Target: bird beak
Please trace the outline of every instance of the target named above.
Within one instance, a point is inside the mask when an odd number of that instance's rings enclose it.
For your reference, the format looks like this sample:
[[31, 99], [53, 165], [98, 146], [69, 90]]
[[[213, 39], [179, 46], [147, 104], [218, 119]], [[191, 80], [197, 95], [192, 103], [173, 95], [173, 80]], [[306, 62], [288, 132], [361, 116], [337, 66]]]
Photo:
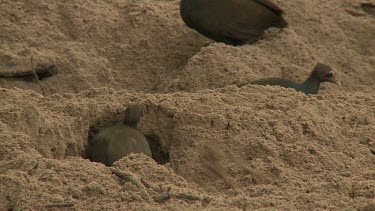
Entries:
[[329, 81], [341, 87], [341, 81], [338, 79], [337, 78], [335, 73], [332, 78], [331, 77]]
[[341, 81], [339, 80], [335, 80], [332, 82], [341, 87]]

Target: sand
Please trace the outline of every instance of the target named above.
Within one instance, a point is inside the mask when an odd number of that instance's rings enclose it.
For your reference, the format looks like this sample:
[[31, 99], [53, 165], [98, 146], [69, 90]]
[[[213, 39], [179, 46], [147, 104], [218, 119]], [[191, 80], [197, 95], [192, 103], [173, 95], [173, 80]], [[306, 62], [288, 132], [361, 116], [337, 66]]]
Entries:
[[[235, 47], [212, 41], [185, 26], [179, 15], [179, 1], [172, 0], [52, 1], [45, 0], [19, 1], [3, 0], [0, 9], [0, 74], [14, 71], [31, 72], [31, 56], [35, 65], [54, 64], [58, 73], [40, 80], [46, 96], [32, 77], [0, 77], [0, 210], [257, 210], [375, 210], [375, 23], [374, 8], [362, 5], [360, 0], [273, 0], [284, 10], [289, 26], [283, 30], [270, 29], [263, 40], [251, 45]], [[151, 145], [154, 160], [138, 153], [132, 154], [118, 161], [111, 168], [87, 159], [86, 147], [89, 138], [99, 129], [113, 124], [121, 119], [128, 103], [139, 103], [146, 107], [139, 126]], [[329, 64], [337, 71], [343, 85], [323, 84], [318, 95], [308, 96], [290, 89], [251, 85], [239, 88], [232, 84], [264, 77], [281, 77], [301, 81], [305, 79], [317, 61]], [[375, 4], [373, 0], [364, 2]]]

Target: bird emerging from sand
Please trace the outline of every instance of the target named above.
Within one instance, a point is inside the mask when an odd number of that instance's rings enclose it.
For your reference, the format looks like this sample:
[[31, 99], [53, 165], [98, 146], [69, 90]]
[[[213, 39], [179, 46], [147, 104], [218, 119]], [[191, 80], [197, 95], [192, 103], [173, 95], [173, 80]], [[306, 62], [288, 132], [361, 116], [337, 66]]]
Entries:
[[108, 166], [110, 166], [116, 161], [132, 153], [142, 153], [150, 157], [152, 157], [151, 151], [148, 143], [146, 138], [142, 132], [138, 130], [137, 126], [142, 112], [142, 109], [140, 105], [136, 105], [134, 104], [127, 107], [123, 121], [113, 126], [106, 128], [102, 130], [97, 134], [89, 142], [89, 152], [92, 161], [96, 162], [100, 162]]
[[218, 42], [222, 42], [231, 45], [237, 46], [254, 42], [264, 35], [265, 30], [271, 27], [279, 28], [283, 28], [287, 26], [287, 22], [283, 19], [282, 15], [283, 11], [279, 7], [269, 0], [181, 0], [180, 7], [180, 12], [182, 19], [187, 26], [212, 39]]
[[324, 82], [328, 82], [336, 84], [341, 86], [341, 82], [337, 78], [336, 74], [330, 66], [321, 63], [317, 63], [308, 78], [302, 83], [298, 83], [287, 79], [279, 78], [265, 78], [253, 81], [247, 82], [242, 83], [237, 85], [237, 87], [241, 87], [248, 84], [263, 85], [280, 86], [286, 88], [292, 88], [298, 91], [302, 92], [306, 94], [317, 94], [320, 86], [320, 83]]

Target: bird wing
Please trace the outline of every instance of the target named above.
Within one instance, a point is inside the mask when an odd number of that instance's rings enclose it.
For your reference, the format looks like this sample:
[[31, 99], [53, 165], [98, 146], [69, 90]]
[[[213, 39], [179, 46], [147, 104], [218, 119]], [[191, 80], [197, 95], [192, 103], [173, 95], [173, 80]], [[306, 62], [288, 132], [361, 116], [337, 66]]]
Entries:
[[207, 12], [198, 10], [192, 12], [191, 19], [195, 26], [199, 29], [204, 30], [214, 35], [219, 35], [219, 34], [230, 37], [234, 37], [240, 39], [245, 39], [249, 37], [249, 35], [256, 36], [260, 36], [263, 32], [263, 30], [256, 29], [254, 28], [248, 27], [249, 23], [246, 18], [247, 17], [242, 18], [241, 14], [233, 15], [223, 15], [228, 11], [224, 11], [221, 13], [217, 13], [214, 15], [207, 14]]
[[260, 4], [261, 4], [270, 9], [275, 13], [279, 15], [281, 15], [283, 12], [277, 5], [269, 0], [253, 0], [259, 3]]
[[259, 37], [263, 34], [266, 29], [273, 26], [278, 26], [280, 21], [284, 20], [280, 17], [281, 11], [277, 6], [268, 0], [222, 0], [220, 1], [200, 1], [200, 5], [195, 5], [194, 9], [190, 10], [185, 17], [185, 19], [189, 26], [208, 37], [221, 41], [227, 39], [242, 40], [246, 40]]
[[269, 0], [233, 0], [228, 3], [221, 9], [226, 13], [223, 20], [218, 19], [222, 22], [221, 26], [223, 35], [237, 39], [244, 40], [255, 37], [259, 37], [263, 34], [266, 29], [273, 26], [276, 27], [284, 25], [284, 21], [285, 22], [281, 16], [282, 10], [277, 6]]

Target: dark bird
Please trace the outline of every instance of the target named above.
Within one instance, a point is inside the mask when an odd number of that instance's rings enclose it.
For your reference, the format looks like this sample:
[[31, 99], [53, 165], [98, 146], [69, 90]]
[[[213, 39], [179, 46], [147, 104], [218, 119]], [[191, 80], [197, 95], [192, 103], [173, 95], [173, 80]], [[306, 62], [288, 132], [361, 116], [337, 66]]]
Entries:
[[282, 28], [286, 27], [287, 23], [282, 16], [283, 11], [270, 0], [181, 0], [180, 7], [180, 12], [182, 19], [187, 26], [216, 41], [236, 46], [254, 42], [264, 35], [265, 30], [271, 27]]
[[302, 83], [298, 83], [287, 79], [279, 78], [265, 78], [253, 81], [247, 82], [242, 83], [237, 85], [237, 87], [241, 87], [248, 84], [264, 85], [279, 86], [286, 88], [292, 88], [298, 91], [302, 92], [306, 94], [317, 94], [320, 86], [320, 83], [325, 82], [329, 82], [334, 83], [341, 86], [341, 81], [337, 80], [336, 75], [332, 68], [329, 66], [321, 63], [317, 63], [308, 78]]
[[89, 150], [88, 152], [90, 156], [92, 161], [96, 162], [100, 162], [108, 166], [110, 166], [116, 161], [132, 153], [142, 153], [150, 157], [152, 157], [150, 148], [146, 138], [137, 127], [142, 111], [141, 106], [137, 105], [129, 105], [125, 112], [125, 116], [122, 122], [110, 127], [106, 128], [102, 130], [97, 134], [89, 142]]

